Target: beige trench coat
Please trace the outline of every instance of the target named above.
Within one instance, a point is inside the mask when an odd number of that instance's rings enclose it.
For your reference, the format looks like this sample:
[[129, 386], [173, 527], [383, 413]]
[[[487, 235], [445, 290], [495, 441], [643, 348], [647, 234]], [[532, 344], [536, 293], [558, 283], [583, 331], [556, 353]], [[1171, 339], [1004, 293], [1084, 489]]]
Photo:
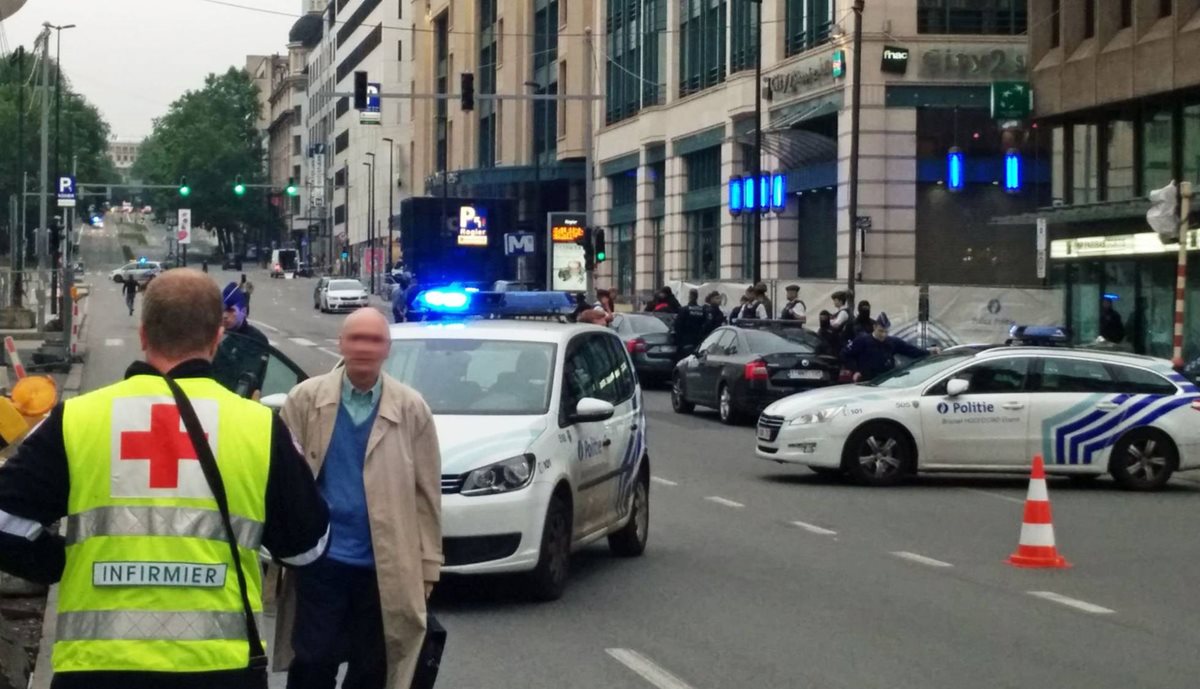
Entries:
[[[388, 689], [409, 689], [424, 636], [426, 613], [424, 583], [438, 581], [443, 561], [440, 520], [440, 451], [431, 412], [417, 392], [385, 374], [376, 420], [368, 441], [364, 478], [381, 601], [389, 668]], [[291, 393], [281, 415], [302, 450], [315, 475], [319, 475], [332, 436], [341, 401], [343, 373], [340, 369], [298, 385]], [[295, 618], [296, 598], [294, 578], [286, 570], [279, 593], [273, 670], [284, 671], [293, 659], [291, 641]]]

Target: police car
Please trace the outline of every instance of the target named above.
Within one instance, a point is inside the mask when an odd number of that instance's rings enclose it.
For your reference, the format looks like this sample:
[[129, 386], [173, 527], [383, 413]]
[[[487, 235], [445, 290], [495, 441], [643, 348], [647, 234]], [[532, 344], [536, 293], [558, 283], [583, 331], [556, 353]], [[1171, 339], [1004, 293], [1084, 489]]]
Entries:
[[842, 473], [867, 485], [891, 485], [918, 471], [1012, 472], [1027, 469], [1034, 454], [1043, 455], [1048, 473], [1083, 478], [1110, 473], [1122, 487], [1135, 490], [1160, 489], [1175, 471], [1200, 469], [1200, 389], [1162, 360], [1128, 354], [1061, 347], [967, 348], [916, 361], [865, 384], [821, 389], [785, 398], [764, 410], [757, 427], [757, 457], [764, 460], [805, 465], [821, 473]]
[[442, 520], [445, 572], [463, 574], [526, 573], [534, 596], [554, 600], [564, 591], [572, 551], [605, 537], [612, 552], [621, 556], [640, 556], [646, 547], [649, 524], [649, 464], [642, 393], [623, 342], [610, 329], [530, 318], [570, 314], [575, 304], [566, 293], [471, 292], [455, 289], [425, 291], [415, 301], [423, 322], [392, 325], [392, 349], [384, 371], [420, 392], [433, 411], [442, 453]]

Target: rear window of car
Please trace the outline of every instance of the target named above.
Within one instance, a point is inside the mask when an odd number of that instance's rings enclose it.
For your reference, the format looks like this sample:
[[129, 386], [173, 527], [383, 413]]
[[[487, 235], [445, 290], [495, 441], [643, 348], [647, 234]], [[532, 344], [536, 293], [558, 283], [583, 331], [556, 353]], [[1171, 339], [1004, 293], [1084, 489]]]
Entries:
[[332, 291], [353, 291], [365, 289], [363, 285], [357, 281], [353, 280], [337, 280], [330, 283], [328, 288]]
[[1115, 370], [1124, 392], [1131, 394], [1164, 395], [1173, 395], [1178, 391], [1175, 385], [1157, 373], [1143, 369], [1119, 365], [1111, 367]]
[[805, 334], [802, 330], [798, 329], [792, 333], [787, 330], [771, 331], [762, 331], [746, 330], [742, 332], [750, 348], [750, 353], [763, 354], [798, 352], [809, 354], [815, 353], [817, 349], [815, 345]]
[[668, 333], [670, 329], [668, 325], [662, 320], [651, 316], [625, 316], [623, 319], [623, 332], [627, 329], [629, 333], [636, 334]]

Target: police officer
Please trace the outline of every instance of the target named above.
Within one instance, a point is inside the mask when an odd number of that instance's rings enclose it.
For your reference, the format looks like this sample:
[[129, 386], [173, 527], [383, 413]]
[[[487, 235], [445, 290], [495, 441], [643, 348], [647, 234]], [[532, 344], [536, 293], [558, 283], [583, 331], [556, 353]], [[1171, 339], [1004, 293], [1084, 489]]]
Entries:
[[265, 346], [269, 341], [265, 334], [248, 321], [248, 297], [237, 282], [229, 282], [222, 292], [223, 310], [222, 324], [226, 332], [249, 338]]
[[675, 336], [677, 349], [680, 357], [688, 356], [694, 351], [703, 338], [706, 319], [705, 308], [699, 304], [699, 289], [691, 288], [689, 293], [687, 306], [681, 308], [674, 324]]
[[[222, 296], [210, 279], [197, 271], [178, 268], [155, 279], [146, 291], [139, 334], [146, 361], [130, 365], [124, 380], [59, 404], [0, 470], [0, 570], [43, 583], [59, 582], [57, 627], [53, 655], [53, 689], [180, 689], [265, 687], [265, 658], [253, 657], [247, 609], [262, 614], [260, 548], [265, 547], [286, 566], [304, 566], [322, 558], [328, 541], [328, 512], [305, 461], [284, 424], [269, 408], [233, 395], [211, 379], [211, 359], [220, 339]], [[237, 559], [198, 453], [181, 425], [181, 411], [164, 376], [172, 378], [191, 403], [211, 449], [224, 491], [238, 555]], [[62, 537], [51, 532], [48, 525], [64, 519]]]
[[799, 297], [800, 286], [794, 284], [786, 287], [787, 301], [781, 313], [781, 320], [791, 320], [806, 321], [806, 304]]

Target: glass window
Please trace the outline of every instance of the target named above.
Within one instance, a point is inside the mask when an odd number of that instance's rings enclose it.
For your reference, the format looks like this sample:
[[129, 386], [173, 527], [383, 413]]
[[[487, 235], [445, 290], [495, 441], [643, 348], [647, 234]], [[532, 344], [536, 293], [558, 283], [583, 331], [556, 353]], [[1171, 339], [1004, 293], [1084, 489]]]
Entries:
[[1105, 184], [1106, 200], [1111, 201], [1130, 199], [1135, 196], [1135, 160], [1134, 156], [1135, 130], [1134, 122], [1127, 120], [1114, 120], [1105, 123]]
[[366, 290], [363, 284], [356, 280], [335, 280], [330, 282], [328, 289], [331, 291], [357, 291]]
[[713, 353], [721, 339], [730, 330], [726, 329], [719, 329], [711, 334], [698, 346], [697, 351], [700, 352]]
[[654, 242], [654, 285], [656, 286], [664, 284], [665, 268], [665, 237], [663, 229], [663, 218], [655, 218], [650, 221]]
[[694, 191], [721, 186], [721, 148], [713, 147], [685, 155], [685, 161], [687, 184], [687, 191]]
[[1158, 6], [1160, 19], [1171, 16], [1174, 7], [1172, 6], [1173, 0], [1159, 0]]
[[726, 24], [726, 0], [681, 0], [679, 39], [680, 96], [689, 95], [724, 81], [726, 74], [725, 54], [727, 37]]
[[1052, 154], [1051, 167], [1052, 201], [1066, 203], [1065, 189], [1066, 179], [1066, 157], [1065, 130], [1062, 126], [1052, 128]]
[[1143, 184], [1146, 191], [1163, 187], [1172, 180], [1172, 150], [1173, 130], [1172, 113], [1167, 109], [1147, 113], [1143, 126], [1142, 138], [1143, 154]]
[[747, 340], [750, 352], [757, 354], [796, 353], [814, 354], [820, 345], [820, 341], [813, 335], [800, 328], [789, 328], [776, 331], [752, 330], [745, 331], [743, 335]]
[[1133, 18], [1133, 0], [1120, 0], [1120, 28], [1128, 28], [1132, 26]]
[[1200, 105], [1189, 105], [1184, 107], [1182, 112], [1183, 128], [1183, 149], [1182, 156], [1183, 178], [1195, 182], [1200, 181]]
[[803, 52], [828, 41], [833, 23], [833, 0], [787, 0], [785, 24], [786, 38], [786, 55], [790, 56]]
[[918, 32], [929, 34], [972, 34], [1015, 35], [1024, 33], [1026, 28], [1026, 14], [1025, 3], [1021, 0], [920, 0], [918, 7]]
[[610, 231], [610, 235], [612, 243], [612, 257], [616, 259], [613, 271], [616, 281], [615, 286], [619, 294], [630, 295], [633, 290], [635, 263], [635, 239], [636, 227], [634, 223], [613, 226]]
[[719, 275], [719, 261], [720, 212], [717, 207], [688, 213], [685, 216], [690, 251], [691, 277], [698, 280], [716, 279]]
[[635, 335], [647, 334], [668, 333], [671, 329], [659, 318], [647, 315], [621, 315], [616, 318], [615, 324], [619, 333]]
[[730, 329], [726, 329], [722, 333], [719, 341], [709, 353], [722, 355], [731, 353], [731, 349], [735, 348], [737, 337], [736, 332]]
[[877, 387], [893, 389], [913, 387], [920, 385], [946, 370], [962, 363], [973, 354], [961, 352], [923, 358], [901, 367], [896, 368], [881, 375], [862, 385], [869, 387]]
[[1100, 201], [1098, 180], [1099, 154], [1098, 127], [1094, 124], [1078, 124], [1073, 126], [1073, 148], [1072, 152], [1073, 174], [1073, 194], [1071, 202], [1075, 204], [1094, 203]]
[[1051, 47], [1056, 48], [1061, 45], [1061, 0], [1051, 0], [1051, 15], [1049, 19], [1050, 23], [1050, 41]]
[[635, 204], [637, 200], [637, 169], [614, 175], [609, 177], [611, 197], [611, 205], [615, 207]]
[[753, 68], [759, 47], [758, 34], [758, 15], [761, 7], [760, 3], [741, 1], [735, 1], [732, 8], [733, 16], [730, 30], [731, 38], [730, 73]]
[[1096, 4], [1095, 0], [1084, 0], [1084, 14], [1083, 18], [1084, 26], [1084, 38], [1092, 38], [1095, 34], [1096, 17], [1095, 16]]
[[946, 385], [950, 379], [961, 379], [969, 382], [968, 395], [1000, 394], [1023, 392], [1030, 359], [1023, 358], [1008, 358], [980, 363], [958, 372], [942, 382], [927, 394], [946, 395]]
[[419, 391], [435, 414], [480, 415], [541, 415], [548, 410], [553, 377], [554, 345], [546, 343], [447, 339], [395, 340], [384, 369], [388, 374]]
[[1034, 388], [1035, 392], [1050, 393], [1092, 393], [1119, 392], [1123, 389], [1112, 380], [1105, 365], [1099, 362], [1079, 359], [1057, 358], [1046, 358], [1042, 360], [1040, 375]]
[[639, 27], [642, 9], [640, 0], [607, 0], [606, 24], [608, 56], [606, 63], [607, 88], [606, 93], [606, 117], [609, 124], [632, 116], [640, 110], [642, 46], [640, 41], [643, 37]]
[[1117, 365], [1110, 367], [1115, 371], [1120, 382], [1122, 391], [1126, 393], [1135, 394], [1160, 395], [1174, 395], [1178, 391], [1175, 385], [1157, 373], [1143, 369]]

